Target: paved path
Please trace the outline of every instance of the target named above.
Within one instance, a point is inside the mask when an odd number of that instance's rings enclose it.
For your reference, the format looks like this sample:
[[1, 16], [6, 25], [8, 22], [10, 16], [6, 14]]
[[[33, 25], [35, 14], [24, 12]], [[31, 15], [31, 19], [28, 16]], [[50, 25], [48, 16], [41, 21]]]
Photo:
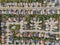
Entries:
[[[60, 32], [56, 32], [50, 31], [38, 30], [26, 30], [20, 29], [20, 32], [42, 32], [47, 33], [56, 34], [60, 34]], [[13, 23], [7, 22], [7, 28], [9, 24], [20, 24], [22, 23], [16, 23], [18, 22], [14, 23], [16, 22]], [[7, 33], [9, 31], [8, 27], [7, 29]], [[24, 24], [22, 24], [22, 25], [23, 25]]]

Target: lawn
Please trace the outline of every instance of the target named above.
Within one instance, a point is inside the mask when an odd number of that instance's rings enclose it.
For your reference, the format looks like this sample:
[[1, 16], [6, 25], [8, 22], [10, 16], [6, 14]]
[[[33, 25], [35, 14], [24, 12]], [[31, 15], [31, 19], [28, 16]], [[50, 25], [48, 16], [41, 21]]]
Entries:
[[12, 30], [19, 30], [20, 29], [20, 25], [18, 24], [9, 24], [9, 29]]

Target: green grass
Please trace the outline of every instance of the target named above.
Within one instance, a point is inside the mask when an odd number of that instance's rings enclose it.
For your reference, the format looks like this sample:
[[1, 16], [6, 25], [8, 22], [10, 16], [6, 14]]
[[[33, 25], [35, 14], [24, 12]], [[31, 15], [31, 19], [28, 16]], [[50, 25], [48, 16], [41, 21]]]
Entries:
[[[19, 25], [15, 24], [9, 24], [9, 29], [12, 30], [19, 30], [20, 29], [20, 25], [18, 24]], [[14, 26], [15, 26], [15, 28], [11, 28]]]

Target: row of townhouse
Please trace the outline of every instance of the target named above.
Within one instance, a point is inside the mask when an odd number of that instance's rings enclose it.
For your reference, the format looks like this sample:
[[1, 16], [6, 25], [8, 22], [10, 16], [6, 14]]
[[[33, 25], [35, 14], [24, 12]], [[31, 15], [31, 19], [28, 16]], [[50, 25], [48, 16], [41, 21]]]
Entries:
[[[59, 39], [60, 39], [60, 35], [59, 34], [55, 34], [55, 35], [54, 34], [49, 34], [49, 33], [40, 33], [40, 32], [23, 32], [23, 33], [16, 32], [16, 34], [15, 35], [16, 37], [14, 37], [13, 32], [9, 32], [8, 34], [10, 35], [8, 36], [8, 40], [6, 39], [6, 35], [5, 34], [2, 34], [1, 38], [3, 39], [1, 40], [3, 44], [6, 44], [7, 43], [7, 44], [20, 44], [20, 45], [26, 44], [27, 45], [28, 44], [29, 45], [31, 43], [31, 45], [33, 45], [34, 44], [35, 45], [36, 44], [36, 45], [39, 45], [40, 44], [41, 45], [41, 44], [47, 44], [47, 45], [51, 44], [53, 45], [56, 44], [57, 45], [58, 44], [59, 45], [60, 43]], [[53, 44], [54, 41], [53, 40], [56, 40], [55, 43]], [[44, 40], [45, 38], [48, 38], [48, 39]], [[52, 42], [52, 43], [49, 43], [49, 42]], [[16, 37], [18, 37], [17, 39]], [[43, 39], [41, 39], [42, 37]], [[51, 39], [50, 41], [49, 39]], [[43, 42], [40, 41], [43, 41]], [[25, 38], [23, 39], [23, 38]], [[34, 38], [36, 38], [34, 39]], [[43, 43], [43, 42], [45, 42]], [[20, 39], [19, 39], [20, 38]], [[47, 41], [46, 40], [47, 40]], [[52, 41], [51, 40], [52, 40]], [[48, 42], [48, 43], [47, 42]]]
[[60, 6], [60, 5], [59, 5], [55, 3], [49, 2], [51, 3], [45, 4], [39, 3], [39, 2], [27, 3], [19, 2], [21, 3], [0, 3], [0, 7], [53, 7]]
[[[35, 17], [32, 18], [28, 22], [24, 16], [21, 15], [19, 18], [18, 15], [14, 17], [12, 17], [11, 16], [9, 17], [5, 15], [6, 17], [2, 18], [1, 27], [2, 27], [2, 35], [1, 35], [0, 41], [1, 40], [1, 44], [20, 44], [20, 45], [30, 45], [31, 42], [31, 45], [45, 45], [45, 44], [48, 45], [51, 44], [51, 45], [59, 45], [60, 44], [60, 34], [58, 34], [59, 31], [58, 26], [59, 24], [58, 24], [58, 19], [55, 18], [50, 18], [43, 21], [42, 21], [42, 18], [39, 18], [39, 17], [38, 18], [35, 18]], [[16, 26], [9, 26], [9, 25], [20, 25], [20, 29], [19, 29], [18, 30], [16, 29], [16, 30], [12, 30], [17, 27]], [[44, 22], [45, 27], [43, 26], [44, 28], [42, 29], [42, 24]], [[55, 31], [55, 33], [54, 34], [52, 34], [53, 31]], [[44, 30], [44, 32], [41, 32], [42, 30]], [[37, 37], [37, 39], [35, 40], [35, 37]], [[51, 31], [51, 32], [47, 32], [47, 31]], [[9, 29], [9, 27], [12, 29]], [[37, 30], [35, 33], [35, 30]], [[22, 31], [25, 31], [25, 32], [22, 32]], [[46, 39], [46, 40], [43, 40], [43, 39]], [[28, 17], [27, 19], [30, 18]], [[25, 31], [26, 29], [27, 31]], [[46, 34], [45, 32], [47, 32]], [[56, 34], [56, 32], [58, 33]], [[39, 31], [37, 32], [37, 31]], [[26, 37], [24, 38], [24, 37]], [[46, 39], [46, 38], [48, 38]], [[4, 16], [4, 15], [3, 15]], [[31, 31], [32, 30], [32, 31]], [[28, 32], [27, 31], [28, 31]], [[30, 32], [29, 32], [30, 31]], [[58, 32], [57, 31], [58, 31]], [[41, 39], [42, 38], [42, 39]], [[48, 39], [48, 40], [47, 39]], [[49, 39], [50, 39], [50, 40]], [[47, 40], [47, 41], [46, 41]], [[55, 41], [54, 41], [55, 40]]]
[[7, 2], [3, 3], [0, 3], [0, 7], [36, 7], [47, 6], [51, 6], [55, 7], [56, 6], [60, 6], [60, 1], [58, 0], [44, 0], [43, 3], [43, 4], [40, 2], [21, 2], [19, 3], [15, 2], [11, 3], [13, 2], [5, 3]]
[[41, 3], [36, 2], [30, 3], [25, 3], [21, 2], [19, 3], [5, 3], [4, 5], [0, 3], [0, 6], [3, 7], [38, 7], [38, 5], [41, 6]]
[[[6, 25], [4, 24], [5, 21], [7, 23], [7, 25], [10, 25], [11, 24], [11, 25], [14, 25], [14, 24], [19, 24], [20, 26], [19, 30], [23, 30], [24, 31], [24, 30], [33, 30], [34, 32], [36, 29], [37, 31], [52, 31], [52, 32], [59, 32], [59, 19], [56, 19], [56, 18], [50, 18], [43, 21], [43, 19], [45, 19], [45, 18], [42, 19], [42, 18], [39, 18], [39, 17], [38, 18], [35, 18], [36, 17], [32, 18], [29, 21], [27, 21], [27, 18], [24, 17], [11, 17], [9, 18], [9, 17], [5, 18], [3, 18], [1, 23], [1, 27], [5, 27], [3, 25]], [[11, 26], [6, 26], [6, 27], [10, 27], [11, 29], [14, 29], [15, 28], [15, 26], [13, 26], [11, 27]], [[1, 28], [4, 29], [4, 28]], [[29, 17], [28, 17], [29, 18]]]
[[40, 9], [18, 9], [20, 10], [16, 9], [18, 10], [13, 9], [7, 10], [9, 9], [5, 10], [0, 10], [0, 14], [25, 14], [23, 15], [28, 14], [60, 14], [60, 10], [58, 9], [42, 9], [38, 8]]
[[[8, 44], [9, 45], [9, 44], [14, 44], [15, 45], [15, 44], [19, 44], [19, 45], [30, 45], [31, 42], [31, 45], [45, 45], [46, 44], [47, 45], [51, 44], [51, 45], [59, 45], [60, 44], [60, 33], [58, 34], [58, 32], [60, 32], [58, 28], [58, 26], [59, 24], [58, 24], [58, 19], [55, 18], [49, 18], [49, 19], [42, 21], [42, 18], [39, 18], [39, 17], [38, 18], [35, 18], [35, 17], [31, 18], [28, 22], [24, 16], [21, 15], [19, 18], [18, 15], [14, 17], [12, 17], [10, 16], [10, 17], [8, 17], [7, 16], [3, 18], [2, 18], [1, 27], [2, 27], [2, 35], [0, 36], [1, 37], [0, 40], [1, 40], [1, 44]], [[16, 30], [12, 30], [16, 28], [16, 26], [9, 26], [9, 25], [20, 25], [20, 28], [18, 30], [16, 29]], [[45, 27], [43, 26], [44, 28], [42, 28], [42, 23], [44, 22]], [[38, 38], [36, 40], [34, 39], [36, 37]], [[44, 32], [41, 32], [42, 30], [44, 30]], [[9, 29], [9, 27], [12, 29]], [[35, 32], [35, 30], [38, 30]], [[43, 39], [46, 39], [46, 40], [43, 40]], [[51, 32], [49, 32], [50, 30]], [[55, 33], [53, 31], [55, 31]], [[45, 32], [47, 32], [46, 34]], [[54, 34], [52, 34], [53, 32]], [[27, 18], [28, 19], [29, 17]], [[24, 31], [22, 32], [22, 31]], [[29, 31], [31, 31], [29, 32]], [[24, 37], [26, 37], [24, 38]], [[46, 38], [48, 38], [46, 39]], [[3, 16], [4, 16], [4, 15]], [[27, 16], [28, 16], [28, 15]], [[26, 30], [26, 31], [25, 30]], [[25, 31], [25, 32], [24, 32]], [[27, 31], [28, 31], [28, 32]], [[48, 32], [47, 31], [48, 31]], [[56, 34], [57, 33], [57, 34]], [[42, 39], [41, 38], [42, 38]], [[47, 39], [48, 39], [48, 40]], [[49, 40], [50, 39], [50, 40]], [[47, 40], [47, 41], [46, 41]], [[55, 40], [55, 41], [54, 41]]]
[[[11, 24], [14, 25], [15, 23], [17, 24], [19, 22], [15, 21], [15, 18], [13, 19], [15, 22], [12, 22], [11, 18], [9, 18], [8, 20], [5, 20], [6, 21], [1, 23], [1, 26], [2, 26], [2, 35], [1, 35], [1, 39], [0, 39], [2, 44], [20, 44], [20, 45], [25, 45], [26, 44], [29, 45], [30, 43], [32, 43], [31, 45], [33, 45], [34, 44], [35, 45], [36, 42], [36, 45], [39, 45], [39, 44], [42, 45], [43, 44], [44, 45], [44, 44], [47, 44], [48, 45], [50, 44], [54, 45], [54, 44], [58, 45], [57, 44], [59, 45], [60, 44], [59, 38], [60, 39], [60, 35], [59, 34], [52, 34], [47, 32], [46, 34], [45, 32], [34, 32], [35, 30], [37, 30], [37, 31], [40, 30], [41, 31], [41, 26], [40, 26], [42, 24], [41, 22], [43, 21], [40, 20], [40, 22], [38, 18], [37, 24], [35, 26], [36, 26], [35, 28], [38, 28], [38, 29], [34, 29], [34, 31], [33, 32], [20, 32], [24, 30], [24, 31], [27, 30], [28, 31], [26, 28], [27, 26], [29, 27], [29, 25], [26, 26], [22, 26], [22, 23], [23, 25], [26, 25], [28, 22], [24, 20], [24, 19], [22, 20], [22, 19], [20, 21], [22, 21], [21, 24], [20, 23], [18, 25], [20, 24], [21, 27], [21, 30], [19, 29], [19, 30], [15, 30], [14, 32], [13, 30], [9, 29], [9, 24]], [[58, 21], [55, 20], [54, 17], [53, 20], [52, 20], [52, 18], [49, 19], [49, 20], [45, 20], [45, 23], [47, 28], [45, 28], [49, 30], [48, 28], [50, 28], [51, 29], [50, 27], [48, 27], [48, 25], [53, 26], [52, 28], [52, 30], [56, 30], [56, 26], [57, 26]], [[33, 39], [34, 37], [37, 37], [37, 40]], [[46, 40], [42, 40], [46, 38], [48, 38], [48, 40], [46, 41]], [[30, 24], [30, 26], [32, 26], [32, 28], [33, 28], [33, 26], [32, 23]], [[32, 20], [30, 20], [31, 22], [37, 22]], [[13, 28], [14, 30], [15, 26], [10, 27]], [[33, 30], [33, 29], [29, 29], [30, 31]], [[56, 25], [55, 27], [55, 29], [54, 29], [54, 25]], [[47, 43], [47, 42], [52, 42], [52, 43]], [[53, 21], [53, 22], [49, 22], [49, 21]], [[39, 38], [43, 38], [43, 39], [39, 39]], [[40, 42], [43, 41], [44, 43]], [[37, 20], [34, 18], [34, 20]], [[25, 28], [25, 29], [22, 29], [22, 28]], [[24, 38], [24, 37], [27, 37], [27, 38]], [[51, 39], [50, 41], [49, 39]], [[31, 42], [31, 40], [33, 41]], [[55, 40], [54, 42], [53, 40]], [[53, 42], [55, 43], [53, 44]], [[49, 24], [48, 23], [49, 22]], [[55, 23], [53, 24], [53, 23]], [[57, 41], [55, 42], [55, 41]], [[23, 21], [24, 20], [24, 21]], [[53, 20], [54, 20], [54, 21]], [[17, 22], [17, 23], [16, 23]], [[39, 24], [38, 23], [39, 23]], [[40, 23], [41, 23], [41, 24]], [[51, 25], [50, 24], [51, 24]], [[2, 25], [3, 25], [3, 26]], [[7, 26], [7, 27], [6, 27]], [[37, 26], [38, 26], [38, 27]], [[40, 27], [39, 26], [40, 26]], [[46, 31], [46, 30], [45, 30]], [[52, 32], [52, 31], [51, 31]], [[53, 40], [52, 40], [53, 39]], [[51, 41], [52, 40], [52, 41]], [[53, 41], [53, 42], [52, 42]]]

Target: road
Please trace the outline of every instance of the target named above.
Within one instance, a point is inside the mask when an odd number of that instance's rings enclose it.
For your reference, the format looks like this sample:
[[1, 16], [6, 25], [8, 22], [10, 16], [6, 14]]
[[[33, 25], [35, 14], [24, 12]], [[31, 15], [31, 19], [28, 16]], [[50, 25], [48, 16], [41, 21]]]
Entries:
[[17, 9], [33, 9], [31, 10], [36, 9], [58, 9], [59, 11], [60, 7], [60, 6], [58, 7], [0, 7], [0, 10], [5, 10], [9, 9], [7, 10], [14, 9], [12, 10]]

